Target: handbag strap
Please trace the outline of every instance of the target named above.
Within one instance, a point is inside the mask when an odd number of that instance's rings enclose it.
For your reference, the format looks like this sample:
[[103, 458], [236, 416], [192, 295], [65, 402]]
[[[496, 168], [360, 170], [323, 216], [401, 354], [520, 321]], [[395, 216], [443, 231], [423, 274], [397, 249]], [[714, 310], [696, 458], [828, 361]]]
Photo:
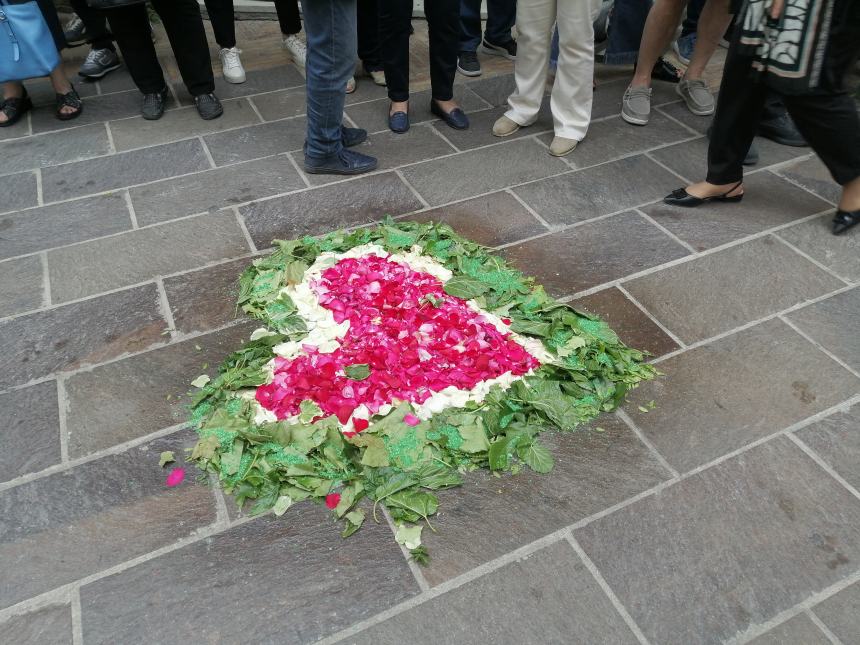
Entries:
[[17, 63], [20, 61], [20, 46], [7, 14], [2, 10], [2, 6], [6, 6], [5, 0], [0, 0], [0, 24], [4, 27], [9, 39], [10, 39], [13, 53], [13, 61]]

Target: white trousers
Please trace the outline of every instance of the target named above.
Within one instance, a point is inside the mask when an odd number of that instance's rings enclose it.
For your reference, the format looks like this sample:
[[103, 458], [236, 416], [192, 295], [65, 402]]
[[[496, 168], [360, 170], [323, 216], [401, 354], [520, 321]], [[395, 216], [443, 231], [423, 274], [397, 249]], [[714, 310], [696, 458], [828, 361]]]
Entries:
[[554, 24], [558, 24], [560, 52], [555, 80], [552, 90], [550, 106], [553, 117], [555, 136], [581, 141], [585, 136], [590, 122], [593, 96], [594, 52], [593, 21], [600, 7], [600, 0], [518, 0], [516, 21], [518, 49], [515, 67], [516, 90], [508, 99], [509, 109], [505, 116], [522, 126], [531, 125], [537, 118], [544, 93]]

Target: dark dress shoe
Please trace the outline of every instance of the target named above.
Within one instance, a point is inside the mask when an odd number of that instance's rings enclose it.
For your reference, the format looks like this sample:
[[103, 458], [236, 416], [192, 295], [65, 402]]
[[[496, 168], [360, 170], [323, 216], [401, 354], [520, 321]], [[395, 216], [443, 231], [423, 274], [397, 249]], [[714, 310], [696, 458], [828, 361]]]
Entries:
[[223, 107], [218, 99], [213, 93], [199, 95], [194, 97], [194, 102], [200, 116], [204, 120], [212, 120], [220, 117], [223, 113]]
[[168, 90], [166, 87], [156, 93], [150, 93], [144, 94], [141, 113], [143, 118], [147, 120], [158, 120], [163, 116], [165, 109], [168, 96]]
[[343, 147], [352, 147], [360, 144], [366, 141], [368, 134], [366, 130], [359, 128], [349, 128], [341, 125], [341, 135]]
[[372, 171], [377, 167], [378, 163], [376, 158], [346, 149], [343, 149], [337, 153], [321, 158], [310, 157], [305, 153], [304, 169], [307, 173], [313, 174], [356, 175]]
[[439, 106], [435, 100], [431, 100], [430, 112], [442, 119], [446, 124], [455, 129], [464, 130], [469, 128], [469, 122], [468, 118], [461, 108], [455, 108], [450, 112], [446, 112]]
[[709, 202], [719, 202], [736, 203], [741, 201], [743, 197], [743, 193], [733, 196], [727, 196], [743, 183], [739, 182], [723, 194], [711, 197], [701, 198], [691, 195], [683, 188], [677, 189], [664, 198], [664, 203], [668, 205], [689, 208], [696, 207]]
[[833, 220], [833, 235], [839, 235], [844, 233], [856, 225], [860, 223], [860, 210], [849, 212], [841, 210], [837, 210]]
[[408, 112], [399, 111], [389, 115], [388, 122], [390, 130], [396, 133], [404, 133], [408, 131], [410, 127]]
[[758, 134], [775, 142], [785, 146], [804, 147], [808, 145], [804, 138], [797, 128], [790, 116], [787, 112], [783, 111], [775, 116], [768, 118], [763, 118], [759, 123]]

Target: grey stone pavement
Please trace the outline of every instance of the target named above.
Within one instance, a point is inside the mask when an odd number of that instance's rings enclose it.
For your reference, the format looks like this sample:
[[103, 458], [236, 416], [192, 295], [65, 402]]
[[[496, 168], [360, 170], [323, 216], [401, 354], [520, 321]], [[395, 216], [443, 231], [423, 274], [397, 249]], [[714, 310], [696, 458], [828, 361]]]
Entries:
[[[550, 118], [506, 140], [494, 139], [489, 130], [512, 86], [509, 74], [462, 84], [457, 93], [472, 118], [472, 129], [457, 133], [429, 117], [426, 92], [414, 98], [413, 130], [401, 137], [386, 132], [384, 91], [363, 81], [347, 106], [348, 119], [374, 133], [362, 149], [380, 156], [379, 172], [348, 180], [306, 176], [298, 169], [305, 128], [303, 78], [287, 64], [250, 73], [244, 86], [218, 86], [227, 112], [219, 121], [201, 122], [178, 85], [171, 111], [157, 124], [136, 117], [139, 97], [124, 71], [88, 86], [84, 118], [63, 125], [42, 108], [0, 136], [0, 643], [246, 643], [757, 643], [859, 643], [860, 630], [860, 233], [834, 239], [827, 229], [838, 191], [810, 151], [760, 142], [762, 162], [750, 171], [744, 203], [682, 212], [661, 205], [661, 196], [704, 172], [706, 120], [688, 114], [669, 86], [656, 86], [654, 121], [646, 128], [627, 127], [617, 116], [624, 80], [599, 85], [589, 138], [566, 160], [549, 157]], [[606, 317], [628, 343], [650, 351], [664, 376], [634, 392], [624, 408], [573, 434], [551, 436], [557, 467], [551, 474], [495, 478], [476, 472], [464, 487], [444, 492], [435, 532], [425, 531], [433, 559], [427, 569], [408, 564], [386, 524], [371, 523], [346, 541], [322, 507], [299, 504], [282, 517], [247, 517], [191, 469], [184, 485], [169, 490], [156, 460], [163, 449], [180, 455], [195, 439], [183, 425], [190, 379], [212, 368], [254, 328], [234, 313], [235, 279], [250, 259], [267, 251], [270, 241], [371, 223], [383, 216], [447, 220], [461, 233], [494, 248], [559, 296]]]

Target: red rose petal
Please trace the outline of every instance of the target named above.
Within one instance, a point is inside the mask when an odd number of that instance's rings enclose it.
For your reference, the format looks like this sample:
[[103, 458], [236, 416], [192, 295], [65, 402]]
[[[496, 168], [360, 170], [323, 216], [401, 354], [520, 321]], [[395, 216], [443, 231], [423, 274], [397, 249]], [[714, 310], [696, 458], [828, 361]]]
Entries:
[[333, 509], [337, 507], [340, 501], [341, 497], [340, 493], [331, 493], [326, 496], [325, 501], [326, 506], [330, 509]]

